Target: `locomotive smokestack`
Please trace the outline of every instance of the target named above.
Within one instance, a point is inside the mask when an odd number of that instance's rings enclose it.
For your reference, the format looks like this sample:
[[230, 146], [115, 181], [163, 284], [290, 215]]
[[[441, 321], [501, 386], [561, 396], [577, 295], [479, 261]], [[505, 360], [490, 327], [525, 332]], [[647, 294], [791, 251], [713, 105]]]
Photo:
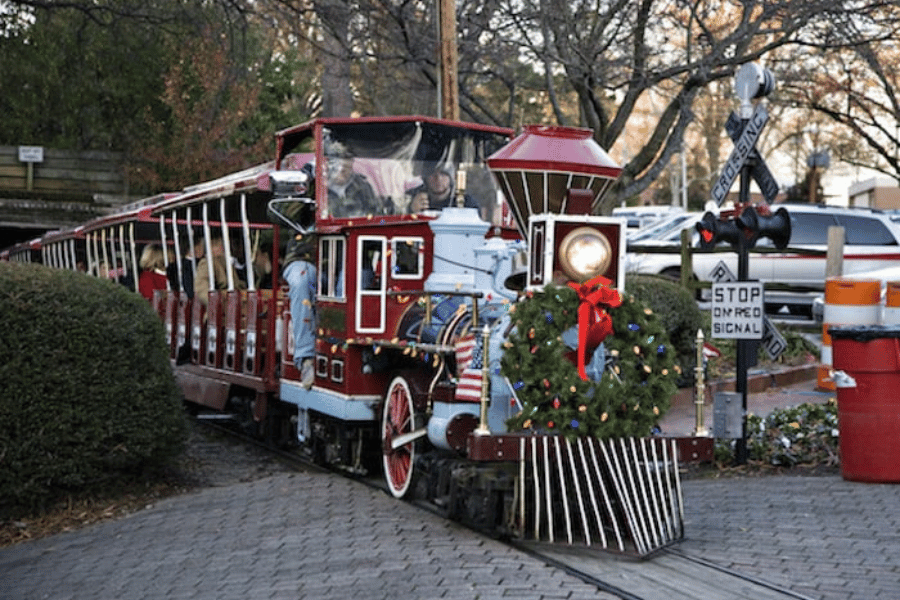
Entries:
[[622, 170], [594, 140], [591, 129], [532, 125], [486, 160], [511, 208], [520, 231], [527, 235], [529, 216], [540, 214], [594, 214], [601, 200]]

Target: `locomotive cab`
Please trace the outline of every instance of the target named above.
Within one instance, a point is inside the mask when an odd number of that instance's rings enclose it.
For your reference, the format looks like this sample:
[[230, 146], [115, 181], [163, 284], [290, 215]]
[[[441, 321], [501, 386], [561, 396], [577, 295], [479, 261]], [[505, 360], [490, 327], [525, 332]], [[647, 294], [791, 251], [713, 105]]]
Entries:
[[[272, 174], [273, 199], [268, 207], [281, 237], [315, 235], [317, 243], [315, 265], [318, 273], [315, 306], [315, 381], [310, 389], [303, 389], [295, 361], [290, 310], [286, 312], [282, 361], [281, 400], [297, 406], [297, 439], [327, 462], [360, 471], [360, 445], [378, 439], [377, 425], [384, 412], [384, 399], [398, 374], [402, 374], [419, 413], [425, 413], [435, 397], [453, 392], [446, 384], [446, 360], [454, 352], [432, 315], [440, 300], [429, 287], [442, 254], [437, 251], [433, 224], [446, 212], [464, 212], [479, 230], [467, 247], [470, 259], [459, 260], [461, 248], [451, 248], [443, 258], [465, 266], [463, 277], [472, 280], [473, 247], [483, 245], [488, 230], [515, 237], [509, 212], [485, 164], [485, 159], [509, 140], [510, 130], [418, 117], [362, 119], [320, 119], [279, 133], [277, 171]], [[473, 301], [458, 298], [472, 292], [472, 285], [460, 286], [456, 276], [447, 294], [454, 296], [453, 309]], [[290, 154], [309, 151], [312, 157], [302, 165], [288, 159]], [[444, 185], [443, 194], [429, 188], [430, 181]]]

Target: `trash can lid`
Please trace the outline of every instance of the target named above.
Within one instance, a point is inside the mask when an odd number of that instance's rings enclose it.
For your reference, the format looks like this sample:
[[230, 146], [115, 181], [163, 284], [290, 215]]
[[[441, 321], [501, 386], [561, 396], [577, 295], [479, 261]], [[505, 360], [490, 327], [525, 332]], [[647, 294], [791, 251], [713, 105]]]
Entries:
[[854, 326], [833, 326], [828, 328], [828, 334], [834, 339], [849, 339], [862, 342], [886, 338], [900, 338], [900, 325], [858, 325]]

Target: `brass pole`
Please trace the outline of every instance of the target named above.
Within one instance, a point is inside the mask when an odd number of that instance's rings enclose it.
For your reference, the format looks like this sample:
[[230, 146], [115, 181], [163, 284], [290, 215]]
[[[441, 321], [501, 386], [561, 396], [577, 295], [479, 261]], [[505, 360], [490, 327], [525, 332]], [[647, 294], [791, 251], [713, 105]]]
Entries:
[[703, 363], [703, 356], [704, 336], [702, 329], [698, 329], [696, 341], [696, 361], [695, 374], [696, 384], [695, 407], [695, 424], [694, 435], [699, 437], [708, 435], [708, 431], [704, 425], [703, 410], [705, 395], [705, 387]]
[[484, 435], [491, 434], [487, 423], [488, 407], [489, 385], [489, 351], [488, 347], [490, 335], [489, 325], [485, 324], [482, 331], [482, 361], [480, 411], [480, 424], [474, 433], [477, 435]]

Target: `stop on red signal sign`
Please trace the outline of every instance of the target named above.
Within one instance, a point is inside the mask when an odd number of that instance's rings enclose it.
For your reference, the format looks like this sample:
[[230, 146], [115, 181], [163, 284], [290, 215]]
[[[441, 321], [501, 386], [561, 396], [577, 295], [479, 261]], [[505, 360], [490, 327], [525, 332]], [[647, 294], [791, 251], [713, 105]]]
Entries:
[[733, 281], [712, 284], [712, 337], [722, 339], [745, 339], [750, 340], [761, 339], [763, 335], [764, 301], [763, 283], [755, 281]]

